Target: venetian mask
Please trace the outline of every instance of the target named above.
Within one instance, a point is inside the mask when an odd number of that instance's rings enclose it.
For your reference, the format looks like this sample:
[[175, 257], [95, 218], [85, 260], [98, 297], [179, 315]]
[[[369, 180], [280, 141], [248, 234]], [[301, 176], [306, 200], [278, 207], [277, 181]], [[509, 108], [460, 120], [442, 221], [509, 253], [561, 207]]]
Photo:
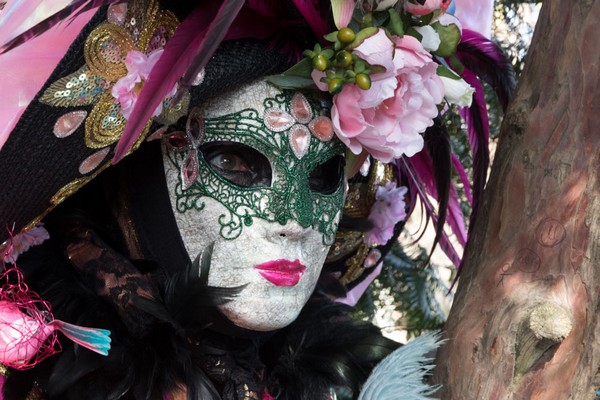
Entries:
[[334, 240], [344, 201], [344, 145], [334, 137], [331, 122], [327, 116], [327, 103], [308, 98], [299, 93], [282, 92], [262, 80], [242, 88], [190, 112], [185, 132], [175, 132], [166, 136], [163, 147], [164, 163], [171, 201], [177, 224], [190, 259], [194, 260], [212, 245], [212, 255], [208, 280], [210, 287], [244, 287], [234, 300], [219, 307], [221, 312], [235, 324], [251, 330], [268, 331], [286, 326], [296, 318], [314, 289], [330, 246]]

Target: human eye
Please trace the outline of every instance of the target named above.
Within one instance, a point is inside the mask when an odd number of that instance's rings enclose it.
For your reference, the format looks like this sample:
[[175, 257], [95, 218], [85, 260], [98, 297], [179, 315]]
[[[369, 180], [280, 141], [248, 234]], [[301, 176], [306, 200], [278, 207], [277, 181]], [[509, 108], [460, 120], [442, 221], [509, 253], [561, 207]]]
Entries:
[[267, 158], [255, 149], [249, 146], [240, 143], [232, 142], [212, 142], [202, 145], [200, 149], [204, 157], [213, 171], [229, 182], [237, 186], [248, 188], [253, 187], [267, 187], [271, 185], [271, 167]]
[[337, 155], [314, 168], [309, 175], [309, 186], [312, 191], [324, 194], [332, 194], [338, 189], [342, 181], [344, 174], [345, 160], [342, 155]]

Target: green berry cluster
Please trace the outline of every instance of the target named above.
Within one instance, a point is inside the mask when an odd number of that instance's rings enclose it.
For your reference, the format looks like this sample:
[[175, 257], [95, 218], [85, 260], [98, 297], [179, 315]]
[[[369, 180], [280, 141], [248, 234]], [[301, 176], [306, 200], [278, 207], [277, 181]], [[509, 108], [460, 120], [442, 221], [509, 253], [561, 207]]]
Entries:
[[325, 77], [321, 80], [328, 85], [328, 89], [331, 94], [336, 94], [340, 92], [345, 84], [353, 83], [363, 90], [368, 90], [371, 86], [371, 80], [370, 76], [371, 68], [362, 60], [352, 53], [352, 50], [362, 43], [364, 39], [373, 34], [372, 30], [377, 28], [366, 28], [356, 33], [350, 28], [347, 27], [331, 33], [324, 38], [333, 43], [333, 46], [322, 48], [320, 44], [316, 44], [313, 50], [305, 50], [304, 55], [310, 59], [313, 68], [321, 72], [325, 72]]

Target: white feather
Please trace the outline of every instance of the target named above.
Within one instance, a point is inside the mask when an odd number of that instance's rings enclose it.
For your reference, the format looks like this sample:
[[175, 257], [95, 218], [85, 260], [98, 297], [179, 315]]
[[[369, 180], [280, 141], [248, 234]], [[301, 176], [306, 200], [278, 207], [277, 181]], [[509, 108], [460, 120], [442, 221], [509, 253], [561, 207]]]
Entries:
[[431, 386], [425, 383], [426, 376], [434, 366], [430, 355], [441, 344], [439, 334], [435, 333], [426, 333], [398, 349], [383, 360], [377, 365], [365, 383], [359, 396], [359, 400], [427, 400], [439, 387]]

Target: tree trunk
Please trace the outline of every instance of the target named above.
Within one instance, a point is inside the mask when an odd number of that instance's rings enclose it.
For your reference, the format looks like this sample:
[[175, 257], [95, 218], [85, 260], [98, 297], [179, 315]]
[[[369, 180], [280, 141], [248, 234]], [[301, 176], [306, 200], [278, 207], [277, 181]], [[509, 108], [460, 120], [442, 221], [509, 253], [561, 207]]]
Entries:
[[466, 254], [456, 297], [447, 323], [445, 335], [448, 340], [439, 352], [434, 380], [444, 386], [439, 392], [442, 399], [468, 400], [473, 399], [594, 399], [596, 390], [600, 387], [600, 21], [600, 0], [553, 0], [544, 2], [519, 87], [505, 118], [491, 176]]

